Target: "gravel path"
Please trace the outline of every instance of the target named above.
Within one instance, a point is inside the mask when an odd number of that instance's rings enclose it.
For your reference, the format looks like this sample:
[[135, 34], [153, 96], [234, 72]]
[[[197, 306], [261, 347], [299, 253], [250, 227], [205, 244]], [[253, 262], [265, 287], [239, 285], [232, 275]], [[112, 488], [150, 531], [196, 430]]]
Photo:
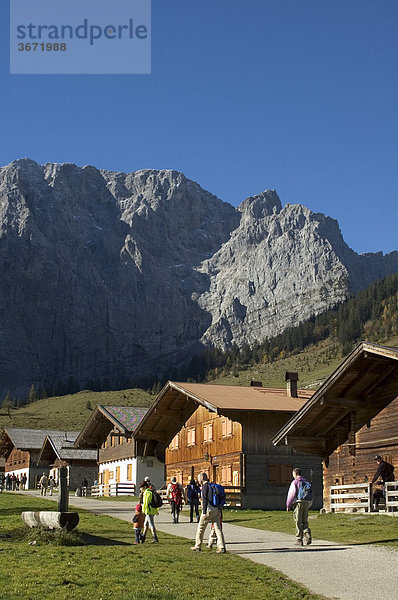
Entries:
[[[310, 590], [331, 599], [346, 600], [398, 600], [398, 552], [381, 547], [367, 546], [349, 546], [321, 540], [314, 540], [312, 546], [296, 547], [294, 535], [259, 530], [225, 523], [223, 528], [228, 552], [281, 571], [291, 579], [302, 584]], [[109, 516], [131, 522], [132, 508], [130, 504], [116, 501], [100, 501], [89, 498], [70, 498], [70, 506]], [[160, 531], [193, 540], [196, 532], [196, 523], [190, 524], [186, 516], [181, 516], [181, 522], [176, 525], [172, 523], [169, 509], [163, 508], [156, 520], [156, 526]], [[204, 545], [202, 552], [210, 552]], [[193, 553], [193, 561], [197, 554]]]

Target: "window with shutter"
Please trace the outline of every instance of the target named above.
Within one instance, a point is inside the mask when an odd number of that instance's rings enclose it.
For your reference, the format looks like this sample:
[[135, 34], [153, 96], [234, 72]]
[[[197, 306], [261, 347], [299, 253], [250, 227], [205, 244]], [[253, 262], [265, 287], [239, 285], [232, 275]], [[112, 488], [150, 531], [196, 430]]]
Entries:
[[170, 451], [171, 450], [175, 450], [179, 448], [179, 434], [176, 434], [172, 440], [169, 446]]
[[196, 443], [196, 430], [195, 428], [191, 428], [187, 430], [187, 446], [194, 446]]
[[268, 482], [275, 484], [286, 484], [292, 482], [292, 465], [287, 465], [275, 464], [268, 466]]

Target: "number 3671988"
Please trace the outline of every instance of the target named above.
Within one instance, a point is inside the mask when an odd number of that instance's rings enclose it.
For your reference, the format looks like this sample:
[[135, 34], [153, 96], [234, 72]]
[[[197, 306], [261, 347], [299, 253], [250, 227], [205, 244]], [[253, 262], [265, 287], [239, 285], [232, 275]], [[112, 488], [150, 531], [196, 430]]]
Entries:
[[46, 42], [48, 43], [42, 42], [40, 43], [36, 42], [32, 43], [28, 42], [29, 43], [18, 43], [18, 51], [22, 52], [24, 51], [28, 52], [32, 51], [34, 52], [39, 51], [43, 52], [56, 51], [54, 52], [60, 51], [62, 52], [67, 50], [66, 43], [54, 43]]

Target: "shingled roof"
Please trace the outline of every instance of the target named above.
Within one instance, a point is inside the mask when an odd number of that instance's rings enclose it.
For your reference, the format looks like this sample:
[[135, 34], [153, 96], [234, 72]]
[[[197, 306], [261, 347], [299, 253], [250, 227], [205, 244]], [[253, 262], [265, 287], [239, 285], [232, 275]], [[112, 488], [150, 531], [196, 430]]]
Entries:
[[75, 448], [95, 448], [99, 447], [114, 428], [126, 437], [132, 437], [132, 433], [138, 426], [144, 416], [148, 412], [148, 407], [131, 407], [109, 406], [97, 405], [86, 423], [77, 437], [75, 443]]
[[97, 454], [96, 450], [88, 449], [79, 449], [74, 447], [75, 441], [79, 434], [78, 432], [73, 432], [65, 433], [59, 432], [46, 436], [38, 460], [38, 464], [44, 459], [52, 461], [56, 459], [68, 462], [76, 460], [83, 461], [81, 460], [93, 461], [97, 461]]
[[54, 430], [41, 430], [18, 428], [4, 428], [0, 437], [0, 455], [7, 457], [14, 447], [20, 450], [29, 451], [40, 451], [47, 436], [68, 436], [68, 439], [74, 436], [73, 440], [77, 436], [78, 432], [69, 432]]
[[168, 381], [134, 432], [134, 438], [139, 439], [156, 441], [167, 445], [184, 424], [199, 406], [203, 406], [212, 412], [238, 419], [239, 414], [256, 411], [267, 412], [279, 412], [294, 413], [299, 410], [312, 395], [313, 391], [298, 391], [298, 397], [292, 397], [288, 395], [286, 389], [272, 388], [214, 385]]

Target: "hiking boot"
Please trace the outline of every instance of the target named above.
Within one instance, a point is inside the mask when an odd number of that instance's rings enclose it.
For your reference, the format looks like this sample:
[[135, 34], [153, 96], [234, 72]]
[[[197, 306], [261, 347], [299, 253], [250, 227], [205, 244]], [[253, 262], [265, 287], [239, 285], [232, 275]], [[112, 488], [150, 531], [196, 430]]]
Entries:
[[156, 543], [157, 545], [159, 542], [160, 541], [156, 538], [155, 538], [150, 542], [154, 544]]
[[201, 548], [196, 546], [192, 547], [191, 548], [192, 551], [200, 552], [201, 550]]
[[222, 554], [226, 553], [226, 549], [224, 548], [218, 548], [216, 551], [217, 554]]
[[297, 539], [295, 543], [295, 545], [302, 546], [303, 546], [303, 540], [301, 539]]
[[305, 537], [305, 545], [311, 545], [312, 541], [312, 537], [311, 534], [306, 534]]

